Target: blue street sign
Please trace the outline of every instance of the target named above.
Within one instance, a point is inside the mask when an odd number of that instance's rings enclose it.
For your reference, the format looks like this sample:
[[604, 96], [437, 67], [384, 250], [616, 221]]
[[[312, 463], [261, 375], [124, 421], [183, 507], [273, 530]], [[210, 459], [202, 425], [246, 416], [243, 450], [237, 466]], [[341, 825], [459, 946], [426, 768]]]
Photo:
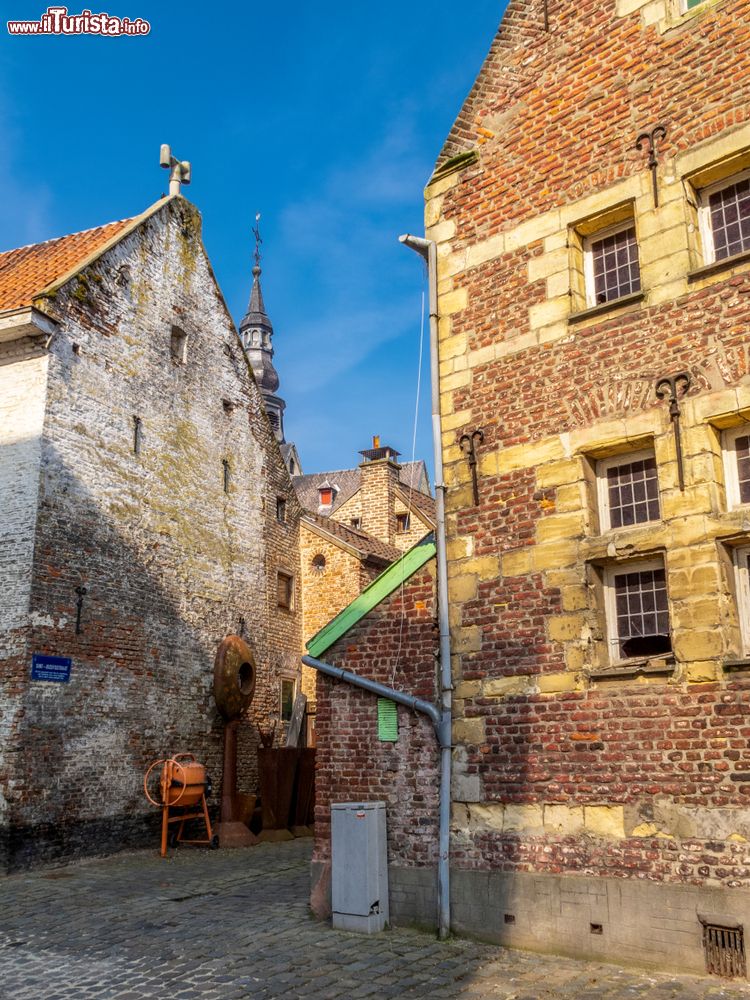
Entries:
[[69, 682], [72, 663], [72, 658], [33, 653], [31, 679], [39, 681], [48, 681], [65, 683]]

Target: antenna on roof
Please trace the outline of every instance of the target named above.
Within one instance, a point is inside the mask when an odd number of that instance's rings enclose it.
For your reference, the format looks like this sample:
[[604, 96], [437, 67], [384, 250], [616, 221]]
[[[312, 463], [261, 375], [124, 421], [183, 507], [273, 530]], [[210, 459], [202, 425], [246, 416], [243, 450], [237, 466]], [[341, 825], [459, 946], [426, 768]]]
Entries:
[[181, 184], [189, 185], [191, 181], [191, 165], [189, 161], [179, 161], [172, 155], [170, 146], [167, 144], [162, 144], [160, 150], [160, 164], [162, 168], [170, 169], [170, 179], [169, 192], [170, 196], [181, 194]]

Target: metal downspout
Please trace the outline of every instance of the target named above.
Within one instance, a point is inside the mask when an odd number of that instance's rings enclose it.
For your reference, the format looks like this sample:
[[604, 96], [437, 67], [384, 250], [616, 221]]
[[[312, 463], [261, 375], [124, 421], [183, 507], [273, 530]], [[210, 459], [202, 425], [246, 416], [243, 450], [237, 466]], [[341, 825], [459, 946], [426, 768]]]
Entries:
[[304, 655], [301, 662], [333, 678], [353, 685], [368, 691], [380, 697], [386, 698], [413, 710], [425, 714], [430, 718], [441, 746], [446, 734], [450, 743], [450, 730], [446, 731], [443, 717], [439, 709], [433, 704], [424, 700], [389, 687], [379, 682], [361, 676], [352, 671], [327, 663], [311, 656]]
[[450, 735], [452, 722], [452, 691], [451, 654], [449, 622], [445, 517], [445, 489], [442, 455], [442, 429], [440, 409], [438, 338], [437, 245], [434, 241], [407, 234], [399, 238], [401, 242], [421, 255], [428, 265], [429, 311], [433, 445], [436, 499], [436, 534], [441, 704], [443, 721], [448, 731], [448, 737], [441, 745], [438, 887], [438, 916], [439, 938], [444, 939], [450, 934], [450, 870], [449, 866], [451, 798], [451, 772], [452, 752]]

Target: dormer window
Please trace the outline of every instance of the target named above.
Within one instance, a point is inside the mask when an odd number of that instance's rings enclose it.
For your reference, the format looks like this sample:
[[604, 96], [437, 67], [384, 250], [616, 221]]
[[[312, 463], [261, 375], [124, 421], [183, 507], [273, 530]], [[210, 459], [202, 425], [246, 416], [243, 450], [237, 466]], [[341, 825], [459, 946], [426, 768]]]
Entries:
[[321, 507], [329, 507], [333, 504], [335, 497], [337, 491], [335, 487], [325, 482], [319, 489], [319, 503]]

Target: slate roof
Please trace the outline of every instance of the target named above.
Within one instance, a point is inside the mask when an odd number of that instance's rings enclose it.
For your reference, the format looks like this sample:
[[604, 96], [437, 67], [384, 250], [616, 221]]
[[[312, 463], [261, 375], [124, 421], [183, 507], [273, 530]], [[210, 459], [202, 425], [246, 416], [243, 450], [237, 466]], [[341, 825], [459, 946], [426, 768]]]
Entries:
[[134, 219], [125, 219], [81, 232], [0, 253], [0, 311], [18, 309], [31, 306], [35, 298], [48, 286], [94, 254], [119, 235], [133, 223]]
[[[342, 470], [322, 472], [293, 477], [293, 483], [301, 504], [305, 509], [319, 513], [319, 488], [325, 485], [335, 486], [338, 490], [333, 503], [323, 516], [328, 516], [337, 510], [353, 496], [360, 487], [360, 468]], [[412, 497], [414, 506], [418, 511], [425, 512], [431, 504], [432, 514], [430, 519], [434, 522], [434, 499], [419, 488], [428, 481], [424, 462], [420, 460], [421, 461], [402, 463], [399, 479], [407, 496], [413, 479]]]
[[312, 527], [316, 527], [348, 546], [355, 549], [360, 556], [365, 559], [374, 559], [388, 565], [402, 555], [400, 550], [360, 530], [342, 524], [329, 517], [306, 511], [303, 516], [302, 520]]

